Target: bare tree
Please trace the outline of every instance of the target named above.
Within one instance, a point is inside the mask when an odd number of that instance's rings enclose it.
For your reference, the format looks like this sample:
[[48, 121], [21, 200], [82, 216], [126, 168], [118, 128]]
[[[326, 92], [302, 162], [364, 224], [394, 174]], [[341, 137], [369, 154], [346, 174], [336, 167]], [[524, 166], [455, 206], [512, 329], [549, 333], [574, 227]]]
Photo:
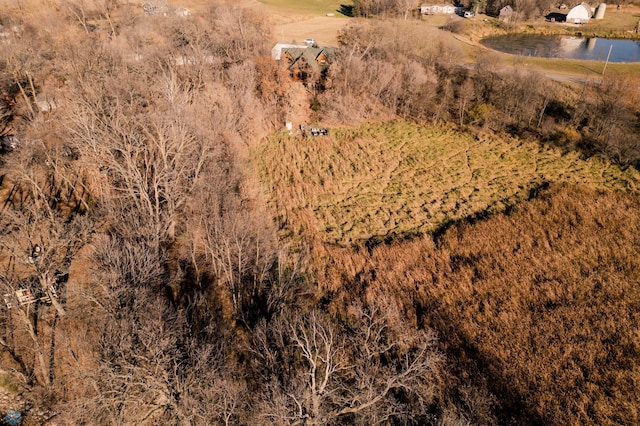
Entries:
[[[189, 113], [190, 100], [184, 92], [173, 93], [165, 90], [163, 98], [165, 110], [161, 113], [146, 114], [137, 111], [138, 105], [137, 101], [126, 106], [117, 102], [105, 105], [96, 99], [82, 103], [76, 111], [71, 131], [76, 145], [86, 164], [100, 165], [103, 178], [107, 184], [104, 203], [111, 203], [110, 211], [132, 218], [136, 223], [135, 227], [117, 217], [113, 224], [132, 238], [141, 238], [149, 241], [158, 252], [163, 244], [174, 239], [176, 223], [193, 186], [203, 168], [211, 158], [215, 145], [208, 142], [185, 118]], [[168, 76], [168, 85], [159, 87], [171, 87], [174, 77]]]
[[459, 126], [465, 125], [465, 119], [466, 115], [472, 104], [474, 94], [473, 81], [470, 79], [465, 79], [464, 83], [458, 87], [458, 93], [457, 97]]
[[[59, 147], [51, 147], [42, 142], [27, 140], [18, 152], [12, 154], [4, 167], [7, 185], [10, 189], [4, 200], [0, 222], [0, 289], [3, 293], [6, 308], [2, 314], [5, 327], [5, 335], [0, 343], [20, 366], [20, 374], [32, 382], [48, 385], [52, 384], [54, 377], [54, 368], [58, 353], [55, 348], [58, 320], [66, 315], [66, 288], [72, 261], [80, 250], [85, 246], [94, 230], [92, 220], [88, 217], [78, 213], [78, 208], [84, 201], [78, 190], [81, 179], [78, 173], [74, 173], [69, 166], [73, 161], [69, 152]], [[28, 360], [32, 355], [35, 360], [33, 364]]]
[[351, 314], [349, 324], [340, 327], [317, 310], [305, 315], [283, 318], [270, 325], [263, 325], [256, 330], [255, 349], [263, 376], [267, 385], [265, 396], [260, 403], [259, 416], [275, 424], [337, 424], [342, 422], [364, 424], [381, 423], [391, 419], [417, 419], [432, 402], [438, 386], [441, 358], [434, 349], [433, 334], [405, 332], [395, 335], [393, 314], [386, 308], [367, 309], [358, 307]]
[[[75, 409], [71, 415], [75, 421], [97, 421], [103, 424], [121, 424], [158, 422], [165, 424], [234, 424], [245, 405], [244, 382], [223, 367], [230, 364], [226, 357], [224, 339], [214, 343], [201, 340], [188, 323], [183, 310], [176, 310], [162, 293], [153, 290], [162, 281], [167, 279], [162, 265], [152, 248], [103, 237], [96, 245], [93, 256], [92, 283], [75, 296], [91, 313], [92, 323], [84, 323], [88, 335], [93, 336], [90, 345], [95, 352], [94, 367], [87, 368], [81, 364], [76, 365], [75, 376], [87, 389], [86, 394], [78, 396], [67, 405]], [[77, 316], [88, 313], [76, 311]]]

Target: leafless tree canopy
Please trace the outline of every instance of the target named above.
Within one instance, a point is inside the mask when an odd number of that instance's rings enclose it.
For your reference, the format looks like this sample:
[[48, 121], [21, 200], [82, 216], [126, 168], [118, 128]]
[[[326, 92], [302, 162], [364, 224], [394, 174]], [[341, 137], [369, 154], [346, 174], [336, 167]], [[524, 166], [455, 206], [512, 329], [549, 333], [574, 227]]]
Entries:
[[[345, 28], [328, 72], [303, 87], [269, 56], [269, 26], [265, 18], [232, 2], [216, 2], [201, 16], [146, 14], [132, 2], [72, 0], [53, 7], [26, 1], [0, 12], [0, 287], [4, 300], [0, 315], [0, 378], [30, 397], [29, 406], [49, 408], [60, 424], [229, 424], [330, 425], [495, 423], [495, 397], [469, 366], [463, 332], [437, 315], [456, 315], [468, 306], [438, 305], [440, 290], [480, 272], [470, 267], [444, 273], [434, 267], [423, 274], [433, 277], [433, 286], [398, 289], [407, 277], [397, 275], [382, 288], [366, 288], [379, 282], [357, 252], [348, 261], [362, 263], [351, 271], [347, 262], [329, 273], [332, 260], [313, 262], [323, 255], [341, 257], [311, 240], [284, 245], [272, 220], [274, 213], [257, 194], [255, 171], [248, 166], [252, 149], [263, 135], [278, 129], [290, 112], [297, 89], [316, 107], [312, 117], [338, 125], [399, 118], [428, 124], [443, 123], [473, 132], [490, 131], [530, 136], [626, 164], [639, 165], [637, 92], [629, 91], [623, 80], [584, 87], [567, 98], [556, 95], [548, 80], [516, 67], [505, 72], [491, 56], [480, 56], [473, 66], [459, 67], [460, 50], [445, 36], [410, 19], [413, 2], [372, 0], [354, 2], [354, 14], [365, 17], [394, 17], [394, 21], [354, 22]], [[339, 275], [340, 292], [320, 281], [333, 273]], [[466, 301], [474, 311], [483, 312], [474, 301]], [[167, 2], [150, 2], [155, 8], [169, 6]], [[380, 261], [384, 269], [394, 270], [393, 264]], [[522, 4], [523, 11], [543, 6]], [[520, 378], [525, 365], [511, 376]]]

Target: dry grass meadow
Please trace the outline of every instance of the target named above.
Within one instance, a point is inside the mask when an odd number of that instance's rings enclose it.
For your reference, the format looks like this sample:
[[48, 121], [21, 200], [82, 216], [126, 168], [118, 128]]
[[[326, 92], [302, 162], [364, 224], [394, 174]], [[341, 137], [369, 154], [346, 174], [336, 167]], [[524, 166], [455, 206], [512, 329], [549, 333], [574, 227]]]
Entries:
[[633, 167], [623, 168], [596, 157], [582, 158], [578, 153], [500, 135], [476, 136], [446, 127], [421, 127], [404, 121], [330, 130], [331, 137], [295, 138], [280, 134], [263, 141], [255, 153], [266, 189], [286, 237], [313, 242], [314, 276], [326, 302], [338, 317], [355, 300], [384, 296], [394, 300], [408, 316], [407, 327], [425, 327], [435, 329], [449, 361], [448, 390], [467, 403], [466, 420], [473, 424], [637, 424], [640, 340], [636, 329], [640, 299], [638, 283], [640, 212], [638, 201], [640, 174]]
[[[637, 194], [594, 190], [583, 185], [553, 185], [536, 198], [518, 205], [508, 214], [495, 215], [487, 220], [453, 226], [435, 241], [430, 236], [406, 242], [379, 246], [370, 252], [331, 247], [322, 255], [331, 265], [320, 271], [320, 283], [337, 311], [354, 298], [385, 294], [396, 299], [418, 325], [432, 327], [438, 332], [442, 348], [453, 362], [449, 368], [455, 375], [451, 388], [462, 392], [472, 412], [485, 404], [494, 404], [499, 421], [470, 417], [470, 424], [631, 425], [639, 422], [640, 339], [637, 330], [640, 301], [640, 255], [640, 211]], [[470, 398], [465, 383], [488, 389], [497, 399]]]
[[405, 122], [366, 125], [353, 129], [332, 129], [330, 137], [302, 139], [279, 134], [266, 139], [255, 153], [263, 178], [264, 184], [280, 221], [291, 234], [343, 245], [371, 240], [379, 241], [436, 231], [447, 223], [488, 212], [499, 212], [529, 197], [529, 192], [542, 184], [559, 182], [585, 185], [595, 189], [618, 189], [636, 193], [640, 188], [640, 174], [634, 169], [624, 169], [595, 157], [584, 160], [578, 152], [566, 152], [534, 142], [500, 137], [495, 135], [478, 137], [445, 127], [422, 127]]

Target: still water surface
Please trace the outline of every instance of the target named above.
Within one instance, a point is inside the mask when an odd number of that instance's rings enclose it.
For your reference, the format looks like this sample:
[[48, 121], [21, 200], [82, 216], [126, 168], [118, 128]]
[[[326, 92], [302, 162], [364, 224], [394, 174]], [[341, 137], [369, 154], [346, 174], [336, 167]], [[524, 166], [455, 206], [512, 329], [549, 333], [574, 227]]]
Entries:
[[640, 42], [632, 40], [621, 40], [601, 38], [584, 38], [564, 36], [552, 36], [517, 34], [488, 37], [480, 42], [485, 46], [506, 53], [527, 56], [570, 59], [577, 59], [605, 61], [611, 48], [610, 62], [640, 62]]

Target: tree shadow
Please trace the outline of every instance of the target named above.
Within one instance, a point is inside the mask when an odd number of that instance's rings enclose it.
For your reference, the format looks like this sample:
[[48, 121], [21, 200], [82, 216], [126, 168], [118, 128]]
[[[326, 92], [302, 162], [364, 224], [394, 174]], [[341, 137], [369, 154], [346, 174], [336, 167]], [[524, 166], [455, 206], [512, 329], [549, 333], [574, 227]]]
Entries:
[[352, 5], [341, 4], [340, 7], [341, 8], [336, 11], [339, 13], [347, 17], [354, 17], [354, 6]]

